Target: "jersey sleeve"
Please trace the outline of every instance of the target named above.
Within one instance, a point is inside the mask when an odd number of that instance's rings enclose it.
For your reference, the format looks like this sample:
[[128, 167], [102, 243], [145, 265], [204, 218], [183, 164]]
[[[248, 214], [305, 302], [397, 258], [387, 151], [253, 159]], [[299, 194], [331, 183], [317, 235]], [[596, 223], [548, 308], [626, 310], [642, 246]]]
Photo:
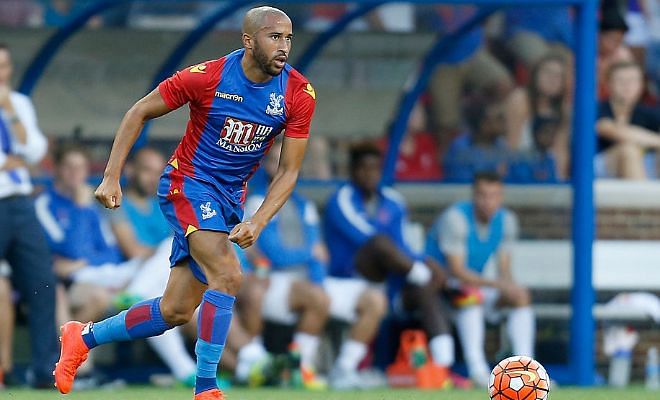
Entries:
[[178, 108], [187, 103], [194, 103], [198, 102], [209, 81], [211, 74], [206, 71], [206, 64], [202, 63], [177, 72], [172, 76], [159, 84], [158, 89], [161, 96], [168, 107], [173, 110]]
[[293, 98], [290, 110], [287, 114], [285, 136], [296, 138], [308, 138], [310, 127], [316, 103], [316, 94], [314, 89], [310, 83], [304, 83], [293, 88], [292, 98]]

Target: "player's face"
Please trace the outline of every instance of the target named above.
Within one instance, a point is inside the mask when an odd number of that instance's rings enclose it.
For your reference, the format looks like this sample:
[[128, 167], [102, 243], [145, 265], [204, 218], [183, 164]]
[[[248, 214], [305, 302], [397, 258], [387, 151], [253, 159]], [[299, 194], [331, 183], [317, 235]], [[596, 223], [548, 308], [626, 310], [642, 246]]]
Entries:
[[89, 175], [89, 162], [86, 157], [86, 156], [78, 152], [70, 152], [64, 156], [56, 171], [58, 184], [67, 190], [73, 192], [86, 183]]
[[140, 195], [145, 197], [155, 195], [157, 190], [161, 174], [165, 165], [165, 159], [158, 153], [154, 151], [148, 150], [140, 154], [136, 160], [135, 164], [134, 179], [134, 186]]
[[369, 155], [363, 157], [358, 163], [354, 169], [352, 174], [352, 178], [355, 184], [364, 192], [370, 194], [376, 192], [382, 176], [381, 171], [381, 158], [375, 155]]
[[610, 95], [613, 100], [619, 102], [629, 105], [633, 105], [637, 103], [642, 94], [643, 88], [643, 76], [641, 71], [638, 67], [632, 67], [622, 68], [613, 72], [609, 80]]
[[277, 15], [270, 15], [265, 18], [266, 26], [260, 30], [255, 34], [252, 49], [254, 58], [262, 71], [268, 75], [273, 76], [279, 75], [282, 71], [288, 58], [291, 47], [292, 37], [292, 27], [291, 22], [288, 17]]
[[0, 51], [0, 85], [9, 85], [12, 73], [12, 65], [10, 56], [9, 51], [4, 49]]
[[480, 181], [474, 186], [473, 199], [477, 218], [481, 221], [486, 222], [490, 220], [501, 206], [503, 197], [503, 185], [499, 182]]

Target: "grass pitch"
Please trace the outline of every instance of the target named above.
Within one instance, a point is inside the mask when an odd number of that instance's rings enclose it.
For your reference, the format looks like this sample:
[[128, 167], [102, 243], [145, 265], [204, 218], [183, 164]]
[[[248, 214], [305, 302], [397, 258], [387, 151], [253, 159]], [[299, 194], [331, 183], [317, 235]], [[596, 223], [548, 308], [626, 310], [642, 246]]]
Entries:
[[[488, 400], [488, 396], [485, 390], [461, 391], [457, 390], [445, 391], [425, 391], [397, 389], [359, 392], [314, 392], [298, 390], [263, 389], [236, 389], [226, 391], [228, 400], [377, 400], [438, 400], [442, 399], [455, 400]], [[78, 392], [63, 396], [53, 391], [10, 390], [0, 392], [0, 400], [44, 400], [49, 399], [72, 400], [192, 400], [192, 391], [188, 389], [170, 389], [139, 387], [130, 388], [111, 391], [107, 390]], [[660, 399], [660, 392], [650, 392], [638, 387], [637, 388], [616, 390], [600, 388], [594, 389], [583, 389], [561, 388], [551, 392], [549, 396], [549, 400], [656, 400]]]

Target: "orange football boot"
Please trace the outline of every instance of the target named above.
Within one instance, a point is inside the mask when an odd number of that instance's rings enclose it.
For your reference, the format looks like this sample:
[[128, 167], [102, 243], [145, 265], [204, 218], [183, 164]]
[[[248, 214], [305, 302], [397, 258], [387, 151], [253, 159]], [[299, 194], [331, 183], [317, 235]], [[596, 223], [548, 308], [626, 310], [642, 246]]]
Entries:
[[60, 328], [61, 332], [60, 341], [61, 339], [61, 352], [59, 361], [55, 365], [55, 369], [53, 372], [55, 379], [55, 385], [62, 394], [66, 394], [71, 391], [76, 373], [81, 364], [85, 362], [88, 356], [89, 350], [82, 338], [82, 330], [87, 325], [76, 321], [71, 321], [66, 323]]
[[225, 400], [225, 398], [223, 392], [218, 389], [210, 389], [212, 390], [207, 390], [199, 393], [194, 396], [194, 400]]

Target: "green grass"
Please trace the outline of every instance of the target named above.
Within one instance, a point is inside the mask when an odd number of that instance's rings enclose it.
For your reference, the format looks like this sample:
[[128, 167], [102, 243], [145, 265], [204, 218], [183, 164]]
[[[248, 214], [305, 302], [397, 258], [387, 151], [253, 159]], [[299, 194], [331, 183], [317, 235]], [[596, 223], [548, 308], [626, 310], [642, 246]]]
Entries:
[[[264, 389], [232, 389], [227, 392], [227, 399], [232, 400], [304, 400], [308, 399], [333, 400], [449, 400], [487, 400], [488, 396], [485, 390], [460, 391], [456, 390], [448, 391], [423, 391], [396, 389], [362, 392], [314, 392], [294, 390]], [[36, 400], [49, 399], [72, 400], [192, 400], [192, 390], [186, 389], [132, 388], [110, 391], [85, 391], [62, 396], [53, 391], [40, 391], [16, 390], [0, 391], [0, 400]], [[636, 388], [623, 390], [601, 389], [583, 389], [561, 388], [550, 393], [549, 400], [643, 400], [660, 399], [660, 392], [649, 392], [641, 388]]]

